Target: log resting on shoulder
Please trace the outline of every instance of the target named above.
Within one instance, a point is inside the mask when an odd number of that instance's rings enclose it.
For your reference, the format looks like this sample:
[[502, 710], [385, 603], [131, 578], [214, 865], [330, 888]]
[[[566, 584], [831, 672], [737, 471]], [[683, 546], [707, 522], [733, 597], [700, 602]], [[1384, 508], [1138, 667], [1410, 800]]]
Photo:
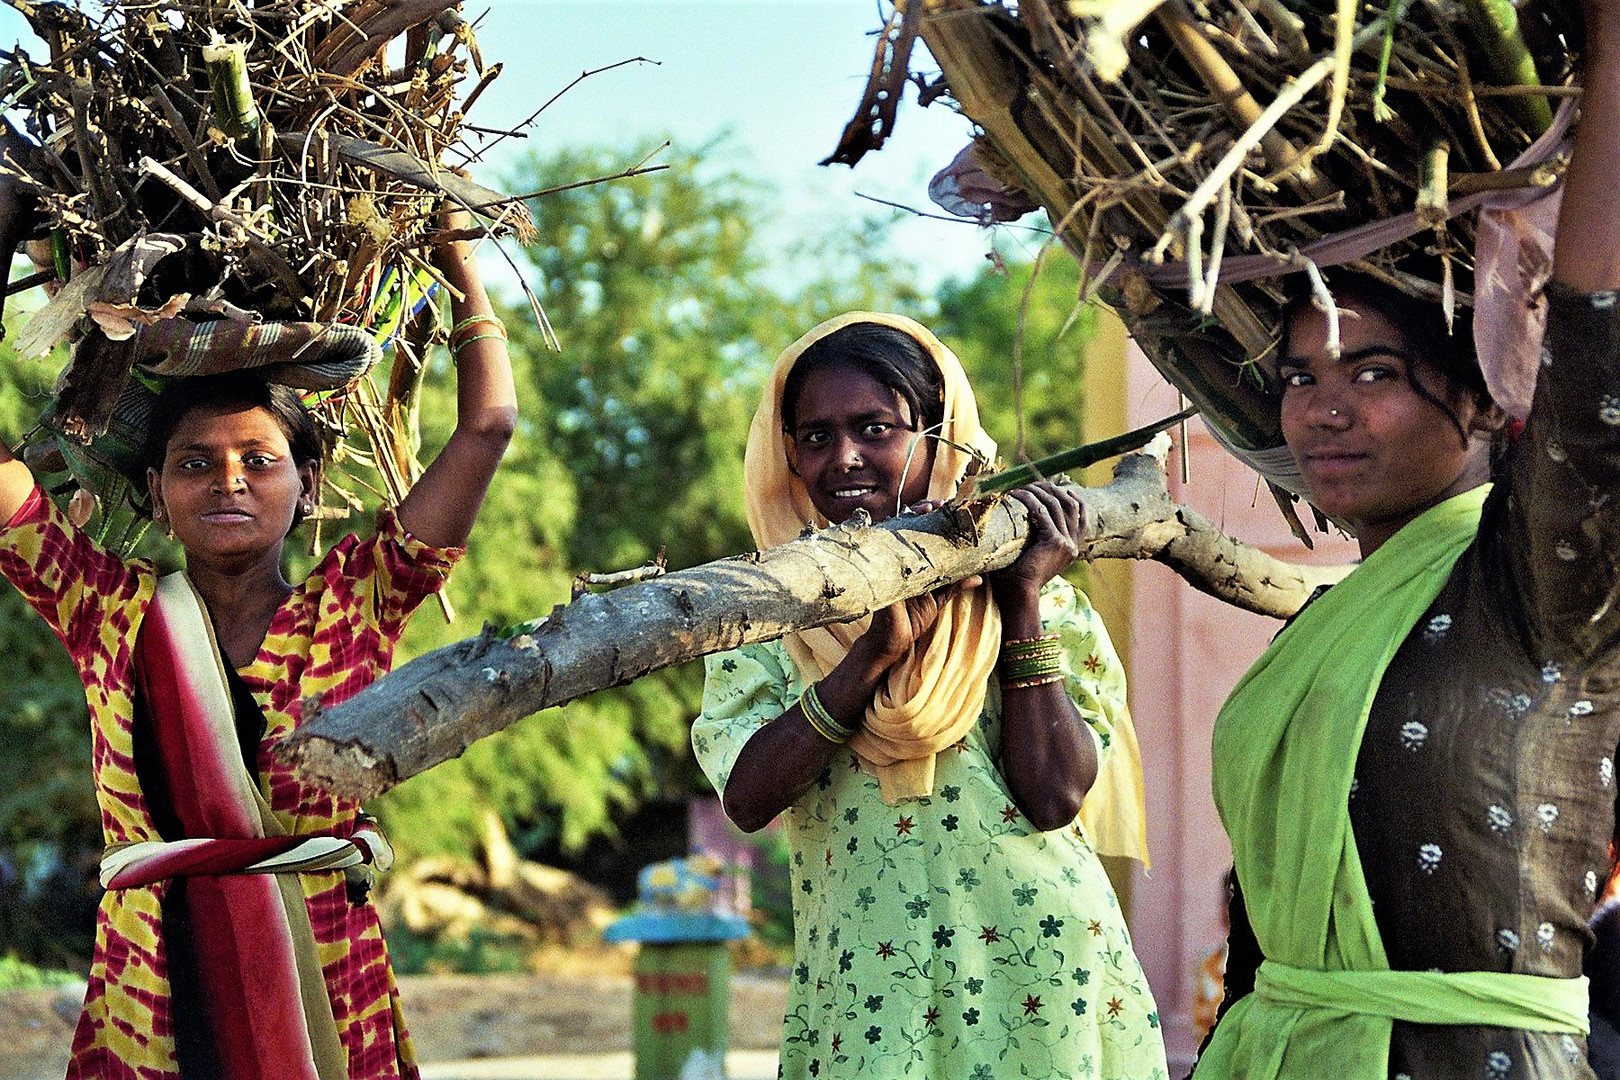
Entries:
[[[727, 558], [610, 592], [583, 596], [511, 637], [487, 627], [482, 635], [417, 657], [350, 700], [326, 712], [314, 698], [304, 702], [305, 723], [276, 750], [309, 781], [346, 796], [368, 798], [464, 751], [472, 742], [536, 712], [704, 655], [776, 638], [793, 631], [851, 620], [901, 599], [1010, 564], [1022, 548], [1028, 532], [1025, 509], [1016, 499], [996, 498], [870, 525], [838, 525], [762, 552]], [[1087, 539], [1080, 558], [1151, 558], [1167, 564], [1201, 590], [1245, 609], [1281, 618], [1294, 613], [1317, 585], [1341, 578], [1347, 569], [1291, 565], [1221, 534], [1208, 520], [1168, 498], [1162, 457], [1140, 452], [1122, 458], [1108, 487], [1080, 489], [1087, 511]]]

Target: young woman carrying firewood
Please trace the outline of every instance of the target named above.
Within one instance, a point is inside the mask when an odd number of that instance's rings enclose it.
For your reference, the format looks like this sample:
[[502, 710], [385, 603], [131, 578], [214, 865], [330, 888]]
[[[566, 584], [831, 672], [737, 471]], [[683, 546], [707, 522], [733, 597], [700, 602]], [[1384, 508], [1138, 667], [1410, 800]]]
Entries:
[[1235, 851], [1237, 883], [1227, 1005], [1196, 1070], [1197, 1078], [1588, 1079], [1588, 984], [1581, 974], [1593, 904], [1609, 875], [1616, 828], [1615, 764], [1620, 726], [1620, 375], [1620, 3], [1589, 0], [1585, 86], [1573, 160], [1567, 173], [1534, 403], [1523, 431], [1504, 441], [1504, 414], [1488, 395], [1469, 340], [1447, 337], [1441, 314], [1330, 271], [1343, 340], [1330, 349], [1327, 313], [1306, 300], [1288, 317], [1280, 357], [1282, 430], [1317, 508], [1354, 528], [1365, 561], [1308, 607], [1281, 634], [1230, 696], [1214, 731], [1214, 792]]
[[227, 1077], [248, 1080], [385, 1080], [417, 1074], [376, 912], [366, 898], [367, 872], [390, 861], [389, 849], [357, 804], [306, 785], [272, 758], [270, 748], [298, 725], [303, 701], [341, 702], [387, 671], [402, 627], [419, 604], [442, 586], [465, 541], [516, 422], [515, 394], [503, 334], [464, 241], [438, 246], [434, 262], [455, 292], [450, 346], [457, 362], [457, 424], [442, 450], [398, 507], [380, 512], [374, 536], [344, 538], [296, 585], [283, 577], [282, 553], [289, 532], [315, 509], [323, 446], [295, 391], [241, 373], [179, 380], [158, 401], [148, 439], [151, 514], [185, 552], [185, 571], [161, 577], [147, 561], [117, 559], [79, 531], [37, 485], [26, 466], [0, 445], [0, 569], [65, 642], [84, 681], [91, 719], [94, 778], [106, 840], [95, 950], [68, 1076], [90, 1078]]
[[[752, 832], [785, 811], [794, 887], [795, 962], [782, 1047], [782, 1077], [1122, 1077], [1151, 1080], [1167, 1075], [1158, 1015], [1098, 853], [1141, 855], [1140, 779], [1121, 663], [1087, 598], [1056, 575], [1075, 561], [1085, 526], [1083, 505], [1072, 491], [1044, 481], [1010, 493], [1029, 512], [1030, 540], [1015, 563], [986, 577], [894, 604], [859, 622], [807, 631], [709, 659], [702, 716], [693, 727], [693, 747], [734, 822]], [[745, 457], [745, 501], [755, 540], [763, 548], [795, 538], [803, 528], [929, 509], [955, 493], [974, 452], [993, 460], [996, 445], [979, 426], [973, 393], [958, 359], [924, 327], [899, 316], [857, 312], [823, 323], [789, 347], [778, 361], [753, 423]]]

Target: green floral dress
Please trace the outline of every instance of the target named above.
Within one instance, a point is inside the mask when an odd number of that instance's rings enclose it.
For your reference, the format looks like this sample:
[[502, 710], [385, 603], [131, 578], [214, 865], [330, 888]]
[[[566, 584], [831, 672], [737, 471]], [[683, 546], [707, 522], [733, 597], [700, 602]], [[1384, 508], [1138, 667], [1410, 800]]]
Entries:
[[[1167, 1074], [1157, 1010], [1131, 945], [1122, 912], [1098, 858], [1077, 825], [1050, 832], [1035, 831], [1016, 808], [999, 768], [1000, 693], [992, 683], [981, 722], [963, 741], [939, 755], [933, 796], [885, 806], [876, 782], [846, 748], [788, 814], [796, 943], [781, 1056], [781, 1077], [933, 1078], [1029, 1077], [1164, 1080]], [[780, 641], [709, 657], [703, 714], [693, 728], [695, 754], [718, 790], [723, 790], [735, 760], [752, 734], [791, 706], [806, 686]], [[1103, 752], [1108, 750], [1113, 717], [1125, 706], [1124, 676], [1101, 621], [1081, 594], [1060, 581], [1042, 595], [1046, 631], [1061, 633], [1067, 652], [1069, 693]]]

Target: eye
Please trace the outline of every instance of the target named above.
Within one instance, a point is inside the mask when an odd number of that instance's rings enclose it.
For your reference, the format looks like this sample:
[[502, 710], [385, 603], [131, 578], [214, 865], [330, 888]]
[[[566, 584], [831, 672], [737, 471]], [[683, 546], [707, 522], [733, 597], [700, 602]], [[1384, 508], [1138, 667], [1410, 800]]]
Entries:
[[269, 466], [274, 464], [276, 459], [273, 455], [258, 451], [244, 455], [243, 462], [251, 467], [260, 468]]
[[182, 472], [198, 472], [207, 468], [209, 464], [208, 459], [201, 457], [193, 456], [179, 459], [173, 464], [176, 470]]
[[826, 446], [829, 440], [829, 435], [823, 431], [816, 430], [803, 433], [797, 439], [800, 446], [809, 449], [816, 449]]
[[1300, 387], [1314, 384], [1314, 377], [1304, 370], [1286, 370], [1281, 373], [1281, 381], [1284, 387]]
[[873, 439], [882, 438], [895, 428], [895, 425], [885, 422], [872, 422], [863, 426], [861, 433], [863, 437]]
[[1368, 383], [1381, 381], [1388, 379], [1400, 377], [1400, 372], [1388, 364], [1369, 364], [1357, 370], [1354, 377], [1357, 382]]

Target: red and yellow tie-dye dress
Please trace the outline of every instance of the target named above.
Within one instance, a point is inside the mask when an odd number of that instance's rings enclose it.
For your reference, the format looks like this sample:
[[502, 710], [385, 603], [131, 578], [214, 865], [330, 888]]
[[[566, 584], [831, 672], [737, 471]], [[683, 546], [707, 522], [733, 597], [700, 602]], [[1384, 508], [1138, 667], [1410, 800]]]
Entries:
[[[396, 641], [411, 613], [442, 585], [461, 550], [431, 548], [408, 535], [390, 512], [383, 511], [373, 538], [347, 537], [335, 546], [277, 610], [257, 658], [238, 672], [264, 712], [268, 727], [258, 753], [259, 785], [288, 833], [351, 834], [360, 805], [302, 783], [270, 756], [269, 748], [299, 725], [301, 700], [318, 692], [327, 706], [345, 701], [389, 669]], [[149, 563], [109, 555], [73, 526], [38, 488], [0, 534], [0, 569], [66, 644], [84, 683], [91, 722], [94, 781], [106, 843], [161, 839], [137, 780], [133, 752], [133, 662], [135, 637], [153, 595], [157, 574]], [[95, 950], [67, 1077], [74, 1078], [161, 1080], [178, 1076], [174, 1048], [174, 1022], [161, 927], [165, 883], [106, 892], [98, 912]], [[350, 904], [341, 871], [301, 875], [321, 963], [352, 1080], [416, 1077], [417, 1071], [378, 919], [371, 903]]]

